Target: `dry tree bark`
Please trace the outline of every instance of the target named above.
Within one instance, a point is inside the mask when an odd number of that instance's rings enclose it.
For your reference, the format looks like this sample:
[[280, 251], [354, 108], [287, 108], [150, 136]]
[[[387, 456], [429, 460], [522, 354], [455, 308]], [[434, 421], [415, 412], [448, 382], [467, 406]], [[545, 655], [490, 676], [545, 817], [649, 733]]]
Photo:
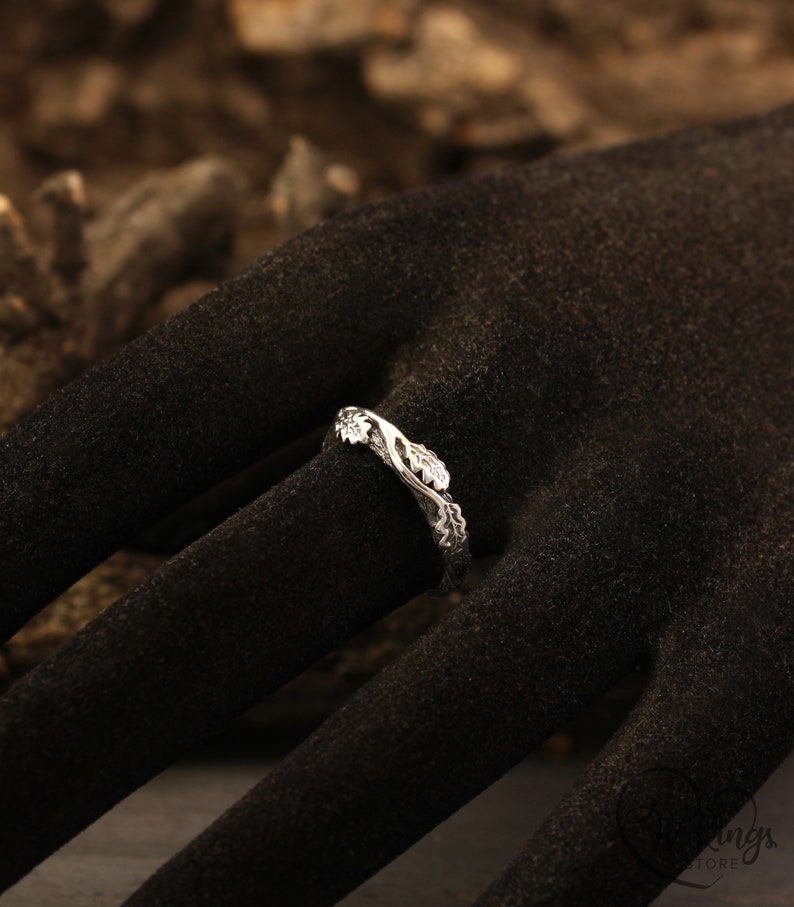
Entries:
[[739, 115], [786, 102], [794, 88], [794, 11], [788, 0], [675, 0], [662, 4], [648, 0], [609, 0], [597, 5], [580, 0], [368, 0], [353, 4], [338, 0], [226, 0], [231, 26], [243, 51], [273, 59], [344, 52], [360, 59], [362, 80], [372, 103], [401, 112], [426, 138], [473, 152], [605, 144], [661, 128]]
[[309, 228], [330, 215], [354, 207], [361, 197], [361, 179], [353, 167], [339, 162], [333, 162], [318, 148], [302, 136], [296, 135], [291, 138], [288, 151], [271, 184], [267, 205], [274, 220], [285, 236], [295, 235]]
[[145, 322], [146, 312], [164, 291], [202, 263], [219, 260], [229, 251], [236, 227], [243, 179], [236, 167], [221, 159], [210, 158], [194, 161], [162, 174], [153, 174], [135, 185], [93, 223], [87, 223], [87, 205], [82, 176], [75, 171], [63, 171], [47, 181], [37, 195], [53, 209], [52, 247], [41, 255], [32, 246], [21, 217], [8, 197], [0, 195], [0, 430], [7, 430], [55, 389], [134, 336]]

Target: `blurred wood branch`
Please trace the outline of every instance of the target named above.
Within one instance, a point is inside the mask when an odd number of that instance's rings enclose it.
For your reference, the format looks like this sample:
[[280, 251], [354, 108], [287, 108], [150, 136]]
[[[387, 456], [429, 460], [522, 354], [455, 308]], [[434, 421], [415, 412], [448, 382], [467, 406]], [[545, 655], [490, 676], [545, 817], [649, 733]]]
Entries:
[[149, 309], [166, 290], [200, 268], [205, 274], [208, 262], [215, 263], [218, 277], [234, 241], [244, 180], [236, 166], [218, 157], [195, 160], [165, 173], [153, 173], [134, 185], [92, 223], [87, 221], [87, 200], [82, 178], [76, 171], [61, 172], [45, 182], [37, 196], [52, 209], [52, 238], [49, 247], [38, 254], [30, 241], [22, 218], [8, 197], [0, 195], [0, 430], [8, 430], [50, 393], [141, 331]]

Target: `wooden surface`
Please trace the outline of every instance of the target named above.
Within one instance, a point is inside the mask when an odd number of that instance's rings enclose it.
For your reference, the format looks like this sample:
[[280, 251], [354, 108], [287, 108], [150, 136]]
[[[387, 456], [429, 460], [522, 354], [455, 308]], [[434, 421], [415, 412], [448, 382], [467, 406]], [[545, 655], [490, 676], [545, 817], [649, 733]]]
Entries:
[[[269, 771], [278, 758], [249, 748], [242, 752], [215, 752], [175, 765], [131, 796], [44, 863], [0, 898], [0, 907], [115, 907], [163, 862]], [[584, 769], [586, 762], [580, 758], [560, 765], [534, 758], [527, 760], [341, 903], [348, 907], [456, 907], [470, 903], [522, 843]], [[788, 759], [757, 796], [759, 823], [772, 828], [778, 848], [761, 853], [758, 863], [729, 871], [706, 893], [673, 884], [655, 903], [660, 907], [680, 907], [684, 905], [780, 907], [794, 902], [794, 758]]]

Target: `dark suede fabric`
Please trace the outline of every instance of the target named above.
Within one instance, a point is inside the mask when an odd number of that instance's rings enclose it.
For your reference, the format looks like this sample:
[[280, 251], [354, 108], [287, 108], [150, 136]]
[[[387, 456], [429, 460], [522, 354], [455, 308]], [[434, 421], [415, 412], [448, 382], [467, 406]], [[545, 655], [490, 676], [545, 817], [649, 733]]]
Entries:
[[[194, 494], [355, 403], [371, 407], [444, 458], [470, 531], [472, 552], [501, 554], [481, 586], [283, 761], [279, 768], [150, 879], [127, 903], [132, 907], [331, 905], [496, 778], [640, 661], [651, 664], [649, 689], [625, 726], [477, 905], [647, 904], [742, 805], [713, 795], [727, 787], [755, 790], [790, 750], [793, 742], [794, 404], [794, 107], [768, 115], [496, 173], [404, 195], [339, 216], [289, 242], [57, 394], [3, 440], [0, 455], [0, 612], [7, 635], [97, 561]], [[6, 887], [122, 797], [349, 635], [439, 579], [440, 561], [420, 511], [397, 479], [364, 448], [336, 445], [183, 551], [95, 620], [62, 650], [10, 689], [0, 705], [0, 880]], [[650, 852], [646, 828], [628, 840], [617, 816], [621, 793], [638, 774], [661, 767], [650, 788], [672, 807], [686, 795], [669, 778], [683, 772], [714, 808], [662, 856]]]

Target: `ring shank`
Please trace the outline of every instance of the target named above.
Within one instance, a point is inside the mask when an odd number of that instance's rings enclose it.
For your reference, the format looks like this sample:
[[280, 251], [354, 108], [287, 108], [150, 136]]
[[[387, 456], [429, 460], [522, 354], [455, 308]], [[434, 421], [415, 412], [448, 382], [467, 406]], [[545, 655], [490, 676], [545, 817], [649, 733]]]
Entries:
[[323, 442], [323, 449], [336, 441], [353, 444], [360, 443], [370, 448], [408, 487], [425, 515], [436, 543], [444, 558], [444, 569], [439, 587], [429, 590], [426, 594], [439, 597], [445, 595], [462, 581], [471, 565], [466, 523], [459, 506], [448, 492], [450, 477], [445, 465], [433, 452], [422, 445], [409, 441], [398, 428], [372, 411], [362, 407], [348, 406], [339, 410]]

